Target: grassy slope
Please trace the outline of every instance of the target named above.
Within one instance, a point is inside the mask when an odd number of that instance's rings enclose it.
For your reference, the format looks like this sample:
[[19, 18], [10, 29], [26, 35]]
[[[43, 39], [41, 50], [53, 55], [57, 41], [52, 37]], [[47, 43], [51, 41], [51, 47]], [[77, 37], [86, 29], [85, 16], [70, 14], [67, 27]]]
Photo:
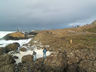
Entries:
[[[49, 50], [58, 51], [59, 50], [64, 51], [65, 49], [69, 49], [69, 48], [73, 49], [84, 48], [92, 49], [96, 47], [96, 33], [95, 35], [96, 29], [96, 22], [93, 22], [92, 24], [77, 28], [64, 29], [56, 30], [43, 31], [38, 34], [37, 35], [34, 39], [35, 40], [39, 40], [42, 44], [46, 45], [50, 45]], [[72, 44], [70, 44], [70, 40], [72, 39]]]

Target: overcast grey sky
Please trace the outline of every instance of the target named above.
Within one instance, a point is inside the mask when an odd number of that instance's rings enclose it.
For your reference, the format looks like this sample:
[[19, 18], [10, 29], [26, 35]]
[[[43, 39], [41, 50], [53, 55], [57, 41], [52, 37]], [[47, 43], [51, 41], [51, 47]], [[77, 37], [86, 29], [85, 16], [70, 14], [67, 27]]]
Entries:
[[86, 24], [91, 22], [95, 20], [96, 18], [96, 0], [0, 0], [0, 30], [15, 30], [17, 26], [20, 26], [21, 29], [29, 30], [36, 29], [51, 29], [64, 28], [72, 26], [70, 25], [82, 24]]

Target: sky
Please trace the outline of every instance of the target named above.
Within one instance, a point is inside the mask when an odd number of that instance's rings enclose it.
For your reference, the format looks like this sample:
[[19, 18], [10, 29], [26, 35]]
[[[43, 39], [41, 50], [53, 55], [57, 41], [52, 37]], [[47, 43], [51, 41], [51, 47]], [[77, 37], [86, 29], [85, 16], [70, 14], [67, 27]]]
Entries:
[[57, 29], [66, 28], [77, 25], [82, 25], [91, 23], [92, 21], [96, 20], [96, 0], [0, 0], [0, 30], [16, 30], [17, 27], [23, 30], [34, 30], [51, 29]]

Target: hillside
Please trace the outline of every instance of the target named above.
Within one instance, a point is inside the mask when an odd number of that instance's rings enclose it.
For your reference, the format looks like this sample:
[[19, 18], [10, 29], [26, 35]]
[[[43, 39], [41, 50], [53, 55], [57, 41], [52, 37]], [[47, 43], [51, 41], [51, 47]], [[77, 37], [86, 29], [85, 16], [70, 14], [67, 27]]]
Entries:
[[[43, 49], [44, 47], [48, 48], [46, 49], [55, 53], [53, 53], [53, 58], [54, 56], [58, 56], [58, 52], [60, 56], [60, 52], [61, 54], [65, 54], [66, 56], [66, 58], [65, 57], [64, 60], [65, 62], [65, 59], [67, 59], [67, 63], [66, 61], [68, 69], [67, 70], [65, 66], [66, 71], [63, 72], [67, 72], [81, 72], [81, 71], [80, 71], [81, 69], [82, 71], [82, 72], [94, 72], [96, 71], [95, 64], [96, 66], [96, 32], [95, 34], [96, 30], [96, 21], [95, 21], [91, 24], [90, 24], [76, 28], [63, 29], [55, 30], [50, 30], [42, 31], [36, 35], [32, 41], [29, 43], [32, 45], [38, 45], [40, 43], [44, 46]], [[54, 57], [52, 60], [50, 60], [50, 56], [48, 59], [47, 57], [47, 61], [49, 65], [52, 65], [51, 62], [53, 60], [54, 63], [55, 59]], [[60, 63], [60, 61], [57, 60], [56, 63], [57, 66], [59, 61]], [[77, 66], [80, 69], [80, 70], [76, 71], [77, 70]], [[34, 43], [34, 41], [37, 41], [37, 43]], [[45, 45], [49, 45], [49, 47], [46, 47], [47, 46]], [[61, 57], [58, 58], [61, 59]], [[75, 63], [76, 67], [74, 65]], [[73, 71], [70, 70], [72, 70], [73, 68]], [[76, 70], [74, 71], [75, 68]]]
[[[0, 72], [8, 72], [6, 71], [15, 72], [96, 72], [96, 35], [95, 31], [96, 23], [95, 21], [91, 24], [89, 24], [84, 26], [73, 28], [62, 29], [52, 30], [47, 30], [39, 31], [33, 36], [31, 41], [28, 43], [21, 46], [17, 43], [10, 44], [5, 47], [0, 49]], [[45, 58], [43, 58], [43, 49], [46, 48], [47, 50], [47, 54], [46, 52], [47, 57]], [[33, 61], [34, 57], [33, 55], [33, 51], [37, 52], [36, 53], [36, 61]], [[19, 36], [18, 33], [11, 33], [11, 35], [17, 37]], [[21, 37], [25, 34], [20, 33], [20, 37]], [[30, 35], [35, 34], [32, 32], [28, 34]], [[19, 49], [21, 50], [18, 50], [18, 46], [20, 46]], [[10, 35], [9, 33], [8, 35]]]

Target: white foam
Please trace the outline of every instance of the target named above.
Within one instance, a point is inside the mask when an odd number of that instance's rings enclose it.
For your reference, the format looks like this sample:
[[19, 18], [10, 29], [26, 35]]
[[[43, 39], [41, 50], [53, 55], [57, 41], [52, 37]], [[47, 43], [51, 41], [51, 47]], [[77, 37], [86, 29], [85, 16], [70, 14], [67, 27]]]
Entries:
[[[24, 46], [22, 45], [26, 44], [30, 42], [31, 39], [32, 41], [32, 38], [28, 39], [24, 39], [20, 40], [5, 40], [1, 39], [0, 42], [0, 47], [4, 47], [9, 44], [12, 43], [17, 42], [21, 45], [19, 46]], [[22, 57], [26, 55], [32, 55], [33, 53], [33, 51], [32, 50], [28, 50], [25, 52], [20, 51], [20, 53], [16, 53], [11, 55], [19, 57], [17, 58], [19, 59], [15, 59], [17, 64], [20, 62], [22, 62]], [[34, 48], [34, 50], [37, 54], [36, 55], [37, 59], [43, 57], [43, 49], [37, 49], [37, 46], [34, 45], [30, 47]], [[14, 31], [0, 31], [0, 38], [2, 38], [6, 35], [13, 32]], [[49, 56], [51, 53], [52, 52], [47, 51], [46, 56]], [[29, 45], [28, 45], [29, 47], [31, 46]], [[36, 42], [37, 42], [37, 41], [36, 40]], [[26, 49], [26, 46], [25, 47]]]
[[0, 47], [4, 47], [9, 44], [11, 43], [15, 43], [16, 42], [20, 44], [21, 47], [23, 44], [29, 43], [27, 42], [31, 41], [32, 38], [29, 39], [17, 40], [0, 40]]
[[[28, 43], [32, 38], [28, 39], [24, 39], [20, 40], [7, 40], [1, 39], [0, 42], [0, 47], [4, 47], [9, 44], [12, 43], [18, 42], [20, 45], [21, 46], [24, 44]], [[2, 38], [6, 35], [10, 33], [16, 32], [14, 31], [0, 31], [0, 38]]]
[[2, 38], [6, 35], [10, 33], [16, 32], [14, 31], [0, 31], [0, 38]]
[[[22, 62], [22, 57], [26, 55], [33, 55], [33, 51], [31, 50], [29, 50], [25, 52], [20, 51], [20, 53], [13, 54], [13, 56], [17, 56], [18, 58], [19, 59], [15, 59], [17, 64], [21, 62]], [[43, 49], [37, 49], [33, 50], [36, 52], [36, 58], [39, 59], [37, 58], [42, 58], [43, 56]], [[46, 56], [48, 56], [52, 53], [48, 51], [47, 51], [46, 54]]]

